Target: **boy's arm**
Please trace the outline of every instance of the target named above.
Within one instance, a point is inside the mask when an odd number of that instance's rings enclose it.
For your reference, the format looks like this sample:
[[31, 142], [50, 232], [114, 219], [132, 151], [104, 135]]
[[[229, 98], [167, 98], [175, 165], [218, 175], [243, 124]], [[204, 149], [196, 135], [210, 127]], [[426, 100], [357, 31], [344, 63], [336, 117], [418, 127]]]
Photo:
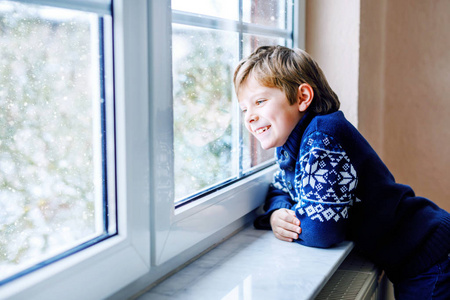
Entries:
[[301, 223], [302, 232], [299, 238], [299, 243], [310, 246], [327, 248], [344, 240], [346, 235], [346, 225], [348, 217], [348, 211], [352, 202], [357, 199], [354, 195], [357, 183], [357, 174], [346, 153], [339, 143], [329, 136], [320, 132], [313, 132], [302, 145], [300, 158], [298, 162], [300, 171], [296, 176], [295, 184], [300, 200], [295, 207], [295, 212]]

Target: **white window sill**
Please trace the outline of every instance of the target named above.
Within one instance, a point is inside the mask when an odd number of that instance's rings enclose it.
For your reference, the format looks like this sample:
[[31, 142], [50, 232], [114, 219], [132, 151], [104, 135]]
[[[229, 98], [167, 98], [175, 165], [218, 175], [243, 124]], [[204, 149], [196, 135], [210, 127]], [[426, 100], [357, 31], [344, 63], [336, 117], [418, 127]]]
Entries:
[[314, 299], [354, 247], [352, 242], [344, 242], [335, 247], [328, 249], [322, 249], [307, 247], [294, 243], [278, 241], [270, 231], [256, 230], [250, 226], [241, 231], [212, 250], [160, 283], [138, 298], [139, 300], [158, 299], [279, 299], [280, 295], [285, 299]]

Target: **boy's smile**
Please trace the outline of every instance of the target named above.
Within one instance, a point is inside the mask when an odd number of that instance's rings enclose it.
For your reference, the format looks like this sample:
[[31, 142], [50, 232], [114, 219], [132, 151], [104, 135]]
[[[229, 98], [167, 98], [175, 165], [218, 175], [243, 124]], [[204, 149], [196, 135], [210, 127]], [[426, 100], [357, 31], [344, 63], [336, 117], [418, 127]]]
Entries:
[[269, 128], [270, 130], [271, 125], [267, 125], [269, 126], [266, 126], [262, 128], [260, 128], [256, 130], [255, 131], [256, 134], [260, 134], [268, 130]]
[[275, 147], [279, 147], [284, 145], [292, 131], [300, 120], [304, 113], [300, 111], [298, 103], [291, 105], [286, 97], [285, 93], [281, 89], [268, 87], [262, 85], [256, 80], [252, 74], [249, 75], [239, 90], [238, 97], [239, 103], [244, 116], [244, 120], [247, 130], [253, 134], [259, 141], [263, 149], [269, 149]]

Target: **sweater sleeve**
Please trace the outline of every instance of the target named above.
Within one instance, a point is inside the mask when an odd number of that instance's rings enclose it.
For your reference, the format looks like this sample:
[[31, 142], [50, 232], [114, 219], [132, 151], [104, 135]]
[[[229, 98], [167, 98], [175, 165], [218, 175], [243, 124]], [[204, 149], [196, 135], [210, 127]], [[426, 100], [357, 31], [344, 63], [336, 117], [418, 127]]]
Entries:
[[273, 212], [278, 209], [283, 208], [291, 209], [295, 203], [292, 199], [283, 183], [281, 176], [281, 170], [278, 170], [274, 175], [273, 181], [270, 185], [265, 201], [264, 208], [265, 213], [255, 219], [254, 224], [255, 228], [260, 229], [264, 229], [271, 230], [270, 221], [270, 217]]
[[314, 132], [305, 138], [301, 146], [297, 170], [300, 170], [296, 175], [295, 184], [300, 200], [294, 208], [297, 216], [301, 222], [302, 232], [299, 237], [299, 243], [309, 246], [325, 248], [345, 240], [349, 208], [355, 199], [354, 193], [357, 183], [357, 174], [344, 149], [331, 137], [319, 132]]

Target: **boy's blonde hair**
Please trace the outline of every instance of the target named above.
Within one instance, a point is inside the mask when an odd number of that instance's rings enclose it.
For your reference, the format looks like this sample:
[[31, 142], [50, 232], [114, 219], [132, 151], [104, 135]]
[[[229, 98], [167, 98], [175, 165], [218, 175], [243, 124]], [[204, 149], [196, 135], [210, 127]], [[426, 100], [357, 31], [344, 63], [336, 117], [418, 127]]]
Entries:
[[318, 114], [326, 114], [334, 112], [338, 110], [340, 106], [339, 98], [330, 87], [322, 71], [318, 65], [310, 55], [301, 49], [292, 49], [281, 46], [262, 46], [257, 49], [248, 57], [242, 60], [238, 65], [234, 74], [234, 84], [236, 93], [238, 93], [240, 88], [251, 73], [258, 82], [263, 86], [280, 88], [285, 94], [291, 105], [296, 102], [298, 88], [301, 84], [306, 83], [312, 87], [314, 92], [314, 97], [309, 109]]

